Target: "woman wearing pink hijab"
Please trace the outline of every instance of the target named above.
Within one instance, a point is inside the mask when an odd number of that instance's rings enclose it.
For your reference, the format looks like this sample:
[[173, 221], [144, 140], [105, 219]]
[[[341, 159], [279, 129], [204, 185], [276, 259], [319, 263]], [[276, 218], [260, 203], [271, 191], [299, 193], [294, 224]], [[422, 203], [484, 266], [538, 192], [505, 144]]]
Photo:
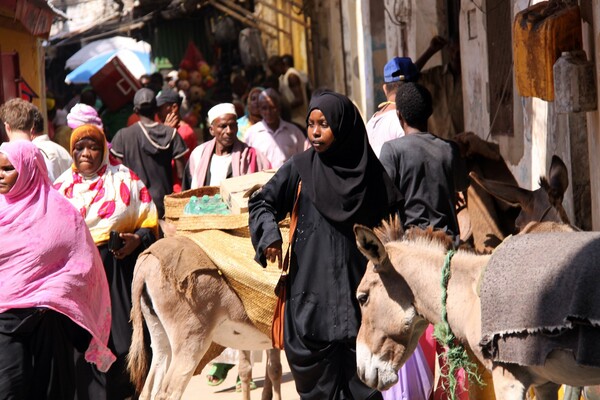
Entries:
[[73, 348], [85, 351], [87, 361], [96, 364], [99, 370], [106, 371], [115, 359], [107, 346], [111, 319], [107, 281], [99, 254], [83, 219], [77, 210], [50, 185], [44, 161], [36, 146], [27, 141], [17, 140], [0, 146], [0, 259], [0, 395], [13, 399], [64, 399], [73, 398], [75, 387]]

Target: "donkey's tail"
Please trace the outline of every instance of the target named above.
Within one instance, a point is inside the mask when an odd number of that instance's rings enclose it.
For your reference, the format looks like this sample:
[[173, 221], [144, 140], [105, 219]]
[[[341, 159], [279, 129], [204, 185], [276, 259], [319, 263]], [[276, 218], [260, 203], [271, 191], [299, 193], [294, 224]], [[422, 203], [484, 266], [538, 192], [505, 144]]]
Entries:
[[137, 393], [141, 393], [149, 370], [149, 363], [145, 340], [144, 329], [144, 322], [141, 307], [141, 303], [145, 288], [145, 279], [143, 279], [144, 270], [143, 265], [149, 255], [141, 255], [136, 262], [132, 287], [132, 300], [131, 319], [133, 327], [132, 341], [130, 347], [127, 359], [127, 364], [131, 381], [134, 385]]

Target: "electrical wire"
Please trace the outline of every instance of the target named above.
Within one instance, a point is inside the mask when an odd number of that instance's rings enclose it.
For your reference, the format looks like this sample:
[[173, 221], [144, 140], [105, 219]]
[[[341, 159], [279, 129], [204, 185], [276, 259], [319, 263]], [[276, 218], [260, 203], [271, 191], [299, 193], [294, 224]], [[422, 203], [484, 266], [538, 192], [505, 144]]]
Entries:
[[[514, 60], [511, 64], [510, 68], [508, 70], [507, 75], [505, 80], [500, 98], [500, 100], [504, 99], [505, 96], [508, 88], [508, 84], [512, 75], [514, 66]], [[485, 138], [486, 142], [488, 140], [492, 132], [492, 129], [498, 116], [499, 112], [500, 109], [502, 105], [502, 101], [499, 101], [495, 112], [492, 120], [489, 126], [489, 130]]]
[[383, 5], [385, 11], [389, 18], [391, 23], [397, 26], [405, 26], [406, 24], [406, 18], [401, 18], [402, 13], [401, 10], [402, 5], [398, 6], [399, 1], [398, 0], [394, 0], [393, 7], [393, 14], [384, 3]]

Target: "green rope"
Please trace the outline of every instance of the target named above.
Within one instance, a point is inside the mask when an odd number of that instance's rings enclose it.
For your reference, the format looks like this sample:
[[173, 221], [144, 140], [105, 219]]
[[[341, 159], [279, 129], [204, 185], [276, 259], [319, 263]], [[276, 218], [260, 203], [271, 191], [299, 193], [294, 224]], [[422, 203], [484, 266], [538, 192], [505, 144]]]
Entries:
[[[456, 372], [461, 368], [463, 368], [470, 382], [476, 383], [480, 385], [485, 385], [477, 371], [477, 365], [469, 359], [466, 349], [462, 345], [458, 344], [454, 335], [449, 325], [447, 315], [447, 296], [448, 284], [451, 274], [450, 266], [452, 257], [457, 253], [453, 250], [449, 250], [446, 256], [442, 272], [441, 288], [442, 314], [441, 313], [442, 322], [436, 325], [433, 334], [434, 338], [447, 350], [445, 354], [440, 354], [441, 376], [447, 380], [449, 386], [445, 388], [449, 393], [451, 400], [457, 400], [456, 391], [457, 385]], [[444, 364], [447, 368], [447, 372], [444, 374]]]

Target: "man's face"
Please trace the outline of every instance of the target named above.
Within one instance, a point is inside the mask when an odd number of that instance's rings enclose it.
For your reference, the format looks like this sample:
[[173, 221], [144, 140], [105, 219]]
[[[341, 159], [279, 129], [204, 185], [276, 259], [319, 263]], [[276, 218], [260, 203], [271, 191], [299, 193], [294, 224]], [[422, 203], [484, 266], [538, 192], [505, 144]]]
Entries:
[[161, 122], [164, 122], [169, 114], [178, 111], [178, 106], [174, 103], [165, 103], [167, 104], [162, 104], [157, 110], [157, 114]]
[[217, 144], [223, 149], [230, 150], [234, 143], [238, 131], [237, 116], [233, 114], [225, 114], [215, 119], [212, 123], [209, 129], [210, 133], [215, 137]]
[[267, 125], [276, 125], [280, 118], [279, 108], [271, 98], [263, 96], [261, 96], [259, 100], [259, 110], [262, 117], [264, 121]]
[[273, 74], [277, 76], [282, 75], [285, 71], [285, 66], [283, 62], [282, 61], [278, 61], [269, 65], [269, 68]]

